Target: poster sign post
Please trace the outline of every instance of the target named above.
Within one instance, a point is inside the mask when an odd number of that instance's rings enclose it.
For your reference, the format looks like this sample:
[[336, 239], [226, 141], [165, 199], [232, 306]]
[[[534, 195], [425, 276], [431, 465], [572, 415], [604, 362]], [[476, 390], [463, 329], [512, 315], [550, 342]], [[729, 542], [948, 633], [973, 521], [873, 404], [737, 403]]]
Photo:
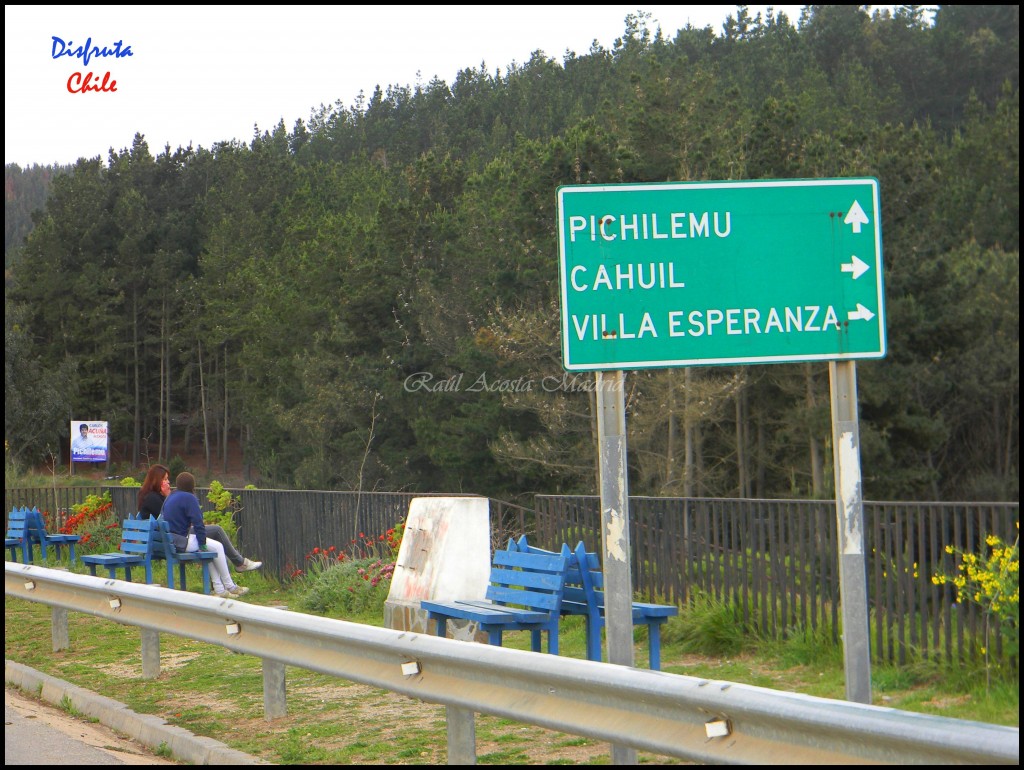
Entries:
[[72, 466], [76, 462], [106, 462], [108, 458], [108, 423], [104, 421], [80, 421], [72, 420], [70, 424], [71, 434], [70, 455]]

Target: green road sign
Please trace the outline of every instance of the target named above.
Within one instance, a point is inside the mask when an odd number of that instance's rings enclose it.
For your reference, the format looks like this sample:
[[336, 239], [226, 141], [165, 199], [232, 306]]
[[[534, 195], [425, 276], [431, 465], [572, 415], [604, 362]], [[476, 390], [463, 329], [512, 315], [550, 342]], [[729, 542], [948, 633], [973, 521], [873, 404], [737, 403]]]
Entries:
[[800, 180], [565, 186], [558, 189], [558, 209], [563, 366], [570, 371], [881, 358], [886, 353], [879, 192], [876, 178]]

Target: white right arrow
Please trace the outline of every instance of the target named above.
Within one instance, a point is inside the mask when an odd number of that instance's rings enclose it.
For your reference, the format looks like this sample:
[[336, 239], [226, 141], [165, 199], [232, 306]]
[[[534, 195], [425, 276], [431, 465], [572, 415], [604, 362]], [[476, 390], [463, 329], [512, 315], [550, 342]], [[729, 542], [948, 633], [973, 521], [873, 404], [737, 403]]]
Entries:
[[856, 311], [848, 311], [848, 320], [864, 320], [869, 321], [875, 317], [874, 313], [858, 302]]
[[847, 272], [851, 273], [854, 280], [858, 278], [871, 267], [855, 255], [851, 255], [851, 263], [845, 263], [841, 265], [842, 272]]
[[844, 219], [844, 223], [852, 225], [853, 233], [860, 233], [862, 224], [868, 224], [869, 221], [859, 202], [855, 200], [852, 205], [848, 213]]

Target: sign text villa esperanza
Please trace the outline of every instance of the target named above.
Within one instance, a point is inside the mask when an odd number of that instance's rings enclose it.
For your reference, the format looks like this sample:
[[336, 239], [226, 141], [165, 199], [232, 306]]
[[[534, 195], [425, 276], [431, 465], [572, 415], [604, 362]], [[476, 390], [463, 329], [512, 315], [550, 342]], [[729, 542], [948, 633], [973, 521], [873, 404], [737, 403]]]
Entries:
[[[53, 60], [60, 60], [64, 58], [80, 59], [82, 67], [88, 67], [91, 59], [111, 57], [118, 59], [134, 56], [130, 45], [124, 45], [123, 40], [116, 41], [109, 46], [94, 45], [91, 37], [87, 38], [85, 43], [76, 46], [73, 40], [65, 40], [57, 36], [52, 36], [52, 44], [51, 55]], [[76, 71], [68, 77], [66, 85], [68, 93], [112, 93], [117, 91], [117, 83], [110, 70], [101, 75], [90, 71], [86, 72]]]
[[563, 365], [570, 371], [884, 357], [885, 341], [878, 186], [874, 178], [729, 182], [565, 186], [558, 193]]

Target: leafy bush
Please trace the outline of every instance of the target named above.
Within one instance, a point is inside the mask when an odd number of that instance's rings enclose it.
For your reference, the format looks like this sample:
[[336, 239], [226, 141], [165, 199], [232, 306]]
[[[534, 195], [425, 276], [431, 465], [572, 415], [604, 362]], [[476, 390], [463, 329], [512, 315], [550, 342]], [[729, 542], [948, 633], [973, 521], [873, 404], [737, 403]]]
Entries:
[[173, 484], [178, 474], [188, 469], [186, 463], [179, 455], [175, 455], [168, 463], [169, 476], [172, 483]]
[[237, 525], [234, 517], [237, 512], [241, 510], [240, 497], [232, 495], [219, 481], [213, 480], [210, 484], [207, 498], [215, 507], [214, 511], [204, 511], [204, 521], [208, 524], [218, 525], [222, 527], [229, 538], [235, 542], [237, 535]]
[[299, 597], [298, 606], [302, 610], [335, 617], [343, 617], [382, 613], [387, 598], [404, 529], [404, 521], [380, 535], [371, 537], [359, 532], [358, 538], [351, 541], [346, 551], [333, 546], [326, 548], [315, 547], [307, 554], [304, 568], [293, 569], [290, 576], [295, 590]]
[[984, 619], [984, 645], [981, 649], [988, 670], [990, 659], [990, 621], [995, 619], [1004, 642], [1013, 658], [1017, 658], [1019, 654], [1019, 535], [1011, 546], [995, 535], [988, 535], [985, 539], [986, 553], [978, 554], [965, 552], [947, 545], [946, 552], [957, 557], [956, 574], [950, 575], [940, 573], [933, 576], [931, 581], [937, 585], [952, 584], [956, 590], [956, 600], [958, 604], [973, 603], [982, 611]]
[[336, 617], [358, 616], [382, 611], [390, 589], [390, 583], [395, 564], [375, 559], [344, 560], [333, 563], [321, 570], [305, 576], [304, 585], [298, 604], [300, 610]]
[[72, 512], [59, 531], [64, 534], [79, 534], [78, 551], [83, 554], [104, 553], [118, 550], [121, 539], [121, 524], [112, 503], [109, 491], [99, 495], [88, 495], [85, 501], [72, 507]]

